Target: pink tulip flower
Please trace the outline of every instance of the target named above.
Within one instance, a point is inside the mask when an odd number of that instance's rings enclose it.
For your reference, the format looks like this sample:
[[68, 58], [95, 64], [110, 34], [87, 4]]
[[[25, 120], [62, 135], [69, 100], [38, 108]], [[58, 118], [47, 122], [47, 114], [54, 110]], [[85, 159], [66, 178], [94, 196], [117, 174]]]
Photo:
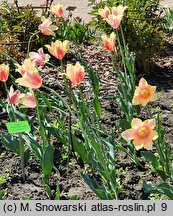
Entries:
[[103, 18], [101, 19], [107, 19], [110, 14], [110, 10], [106, 5], [105, 8], [102, 9], [101, 7], [98, 11], [99, 15]]
[[110, 26], [114, 29], [115, 29], [119, 28], [121, 21], [122, 20], [118, 17], [112, 14], [110, 15], [109, 16], [107, 20], [106, 20]]
[[42, 79], [39, 74], [37, 70], [36, 70], [32, 72], [25, 72], [23, 76], [21, 77], [23, 78], [20, 78], [16, 79], [16, 83], [17, 83], [22, 86], [33, 89], [37, 89], [41, 87], [42, 83]]
[[135, 105], [140, 105], [145, 106], [150, 102], [152, 102], [156, 100], [157, 99], [156, 90], [156, 86], [152, 86], [148, 84], [146, 80], [143, 78], [141, 78], [139, 82], [139, 86], [137, 86], [133, 97], [132, 104]]
[[58, 40], [54, 41], [56, 42], [51, 42], [51, 45], [45, 45], [46, 48], [48, 48], [48, 50], [52, 55], [58, 59], [60, 59], [64, 58], [65, 55], [69, 49], [69, 41], [65, 40], [66, 41], [62, 42]]
[[35, 108], [37, 105], [36, 100], [33, 94], [31, 93], [27, 93], [25, 94], [21, 94], [20, 96], [19, 105], [20, 103], [20, 108]]
[[125, 140], [130, 141], [128, 140], [133, 140], [133, 144], [136, 149], [138, 150], [142, 148], [144, 148], [148, 150], [152, 150], [153, 142], [154, 139], [155, 141], [158, 137], [158, 133], [154, 130], [153, 130], [155, 127], [155, 120], [153, 119], [146, 120], [143, 122], [139, 119], [138, 118], [134, 118], [131, 123], [131, 127], [133, 128], [127, 130], [122, 133], [122, 136]]
[[52, 20], [49, 18], [46, 19], [43, 15], [41, 18], [42, 22], [43, 23], [39, 25], [39, 28], [38, 28], [41, 33], [47, 36], [48, 36], [50, 35], [55, 36], [55, 32], [53, 31], [57, 30], [57, 26], [53, 25], [50, 24], [52, 24]]
[[46, 54], [44, 54], [43, 49], [44, 48], [41, 48], [37, 51], [39, 52], [30, 52], [29, 54], [31, 61], [33, 61], [37, 66], [41, 66], [45, 65], [45, 63], [49, 61], [50, 57], [50, 55]]
[[17, 90], [14, 92], [13, 86], [10, 87], [9, 96], [9, 100], [11, 104], [17, 105], [19, 101], [20, 93], [20, 92], [21, 91]]
[[84, 67], [79, 64], [81, 63], [77, 62], [74, 66], [70, 64], [67, 64], [66, 71], [66, 75], [67, 79], [69, 79], [72, 83], [74, 85], [78, 85], [83, 81], [84, 77]]
[[116, 6], [118, 7], [113, 7], [112, 10], [112, 14], [120, 18], [121, 20], [123, 18], [125, 10], [128, 8], [121, 5]]
[[121, 5], [120, 5], [116, 7], [114, 7], [112, 8], [111, 13], [106, 20], [111, 26], [113, 29], [117, 29], [119, 27], [124, 14], [124, 11], [128, 8]]
[[5, 82], [8, 80], [9, 74], [9, 65], [4, 64], [0, 64], [0, 81]]
[[50, 12], [56, 16], [58, 18], [62, 17], [64, 12], [63, 11], [63, 5], [59, 3], [55, 5], [53, 3], [50, 8]]
[[101, 36], [105, 49], [112, 52], [113, 51], [115, 50], [115, 41], [116, 37], [113, 31], [110, 35], [110, 37], [109, 37], [106, 35]]
[[30, 72], [31, 73], [35, 70], [36, 70], [35, 66], [35, 62], [33, 61], [29, 58], [27, 59], [25, 59], [23, 63], [21, 64], [23, 65], [15, 64], [16, 68], [17, 67], [16, 71], [17, 71], [23, 76], [25, 72]]

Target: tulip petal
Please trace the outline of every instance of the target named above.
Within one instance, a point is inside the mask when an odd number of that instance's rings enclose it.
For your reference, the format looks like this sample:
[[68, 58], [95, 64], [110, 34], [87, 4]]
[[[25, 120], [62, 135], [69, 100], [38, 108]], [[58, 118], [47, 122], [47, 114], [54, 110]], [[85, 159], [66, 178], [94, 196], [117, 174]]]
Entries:
[[42, 82], [42, 80], [40, 76], [36, 74], [33, 74], [26, 72], [23, 77], [27, 80], [28, 80], [28, 82], [32, 84], [34, 86], [40, 86], [38, 88], [41, 86]]
[[156, 86], [149, 86], [151, 96], [150, 94], [150, 100], [151, 102], [157, 100], [157, 94], [155, 93], [156, 89]]
[[144, 148], [148, 150], [152, 150], [153, 148], [153, 144], [152, 140], [146, 140], [145, 143]]
[[133, 142], [133, 144], [136, 150], [138, 150], [142, 148], [143, 148], [144, 144], [143, 140], [140, 139], [136, 137]]
[[152, 140], [156, 140], [158, 137], [158, 133], [156, 131], [152, 130], [151, 133]]
[[26, 94], [22, 94], [20, 97], [20, 102], [19, 100], [20, 106], [20, 108], [35, 108], [37, 104], [36, 105], [36, 101], [34, 95], [30, 94], [32, 93], [28, 93]]
[[18, 78], [16, 81], [19, 85], [30, 88], [35, 89], [36, 89], [40, 88], [42, 84], [42, 80], [40, 76], [36, 74], [36, 75], [28, 73], [27, 71], [23, 76], [22, 78]]
[[147, 87], [148, 83], [147, 82], [144, 78], [141, 78], [139, 82], [139, 87], [143, 89]]
[[147, 127], [152, 128], [150, 129], [154, 129], [156, 125], [155, 119], [148, 119], [150, 120], [145, 120], [144, 123], [145, 125], [146, 123]]
[[124, 139], [128, 141], [134, 139], [134, 129], [129, 129], [123, 132], [121, 133], [123, 134], [121, 134]]
[[131, 127], [134, 129], [138, 129], [139, 127], [143, 126], [143, 124], [141, 120], [137, 118], [134, 118], [131, 123]]
[[102, 8], [101, 7], [98, 11], [98, 13], [102, 18], [103, 19], [107, 19], [110, 13], [110, 11], [108, 7], [106, 5], [104, 9]]

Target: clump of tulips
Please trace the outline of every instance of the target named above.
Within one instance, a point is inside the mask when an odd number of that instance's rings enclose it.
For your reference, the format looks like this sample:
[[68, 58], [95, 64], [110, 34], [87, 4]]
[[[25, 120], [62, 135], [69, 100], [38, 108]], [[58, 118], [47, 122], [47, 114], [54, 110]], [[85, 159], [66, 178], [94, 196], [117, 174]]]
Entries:
[[[167, 190], [173, 190], [169, 182], [172, 182], [171, 159], [171, 153], [167, 143], [164, 135], [164, 131], [162, 126], [160, 117], [160, 113], [158, 113], [156, 118], [146, 119], [148, 120], [143, 121], [139, 118], [140, 114], [140, 106], [147, 107], [147, 111], [150, 118], [151, 116], [150, 108], [148, 106], [149, 103], [154, 101], [157, 99], [156, 90], [156, 86], [149, 85], [145, 79], [141, 78], [139, 82], [139, 85], [135, 87], [136, 78], [135, 73], [135, 68], [133, 56], [129, 54], [127, 45], [126, 46], [122, 28], [121, 27], [121, 21], [123, 17], [123, 14], [127, 7], [119, 6], [111, 8], [106, 7], [98, 10], [98, 12], [103, 19], [104, 20], [111, 25], [111, 27], [116, 30], [110, 34], [110, 36], [105, 35], [101, 36], [105, 49], [112, 54], [112, 60], [114, 69], [122, 83], [118, 87], [119, 97], [118, 95], [117, 100], [119, 106], [123, 112], [126, 119], [123, 119], [123, 124], [117, 124], [122, 125], [121, 130], [127, 129], [121, 133], [122, 138], [127, 141], [128, 141], [129, 151], [128, 153], [132, 159], [136, 164], [140, 165], [140, 164], [136, 156], [136, 150], [144, 149], [149, 150], [155, 149], [157, 153], [148, 152], [144, 151], [140, 153], [145, 159], [151, 163], [153, 167], [163, 180], [164, 182], [160, 184], [154, 188], [144, 182], [144, 190], [149, 193], [155, 193], [167, 195], [171, 199], [173, 198], [173, 194], [168, 192]], [[115, 55], [119, 55], [123, 63], [124, 71], [120, 71], [115, 62]], [[133, 152], [131, 149], [131, 140], [133, 140]], [[157, 127], [158, 131], [156, 131], [156, 120], [157, 122]]]
[[[120, 132], [118, 140], [113, 134], [106, 131], [102, 124], [102, 113], [99, 92], [100, 85], [99, 78], [91, 66], [87, 64], [81, 56], [75, 64], [70, 64], [64, 65], [63, 59], [70, 50], [69, 41], [61, 41], [55, 38], [55, 32], [57, 28], [52, 22], [51, 18], [42, 17], [42, 24], [38, 25], [38, 30], [35, 34], [39, 33], [52, 38], [51, 44], [45, 44], [45, 48], [48, 50], [49, 54], [45, 54], [42, 47], [36, 52], [30, 51], [30, 40], [28, 43], [27, 58], [20, 64], [15, 62], [16, 71], [20, 73], [21, 77], [16, 80], [11, 76], [14, 83], [9, 89], [6, 83], [9, 77], [10, 69], [7, 64], [0, 64], [0, 80], [4, 85], [8, 96], [7, 99], [8, 106], [4, 106], [9, 115], [11, 121], [16, 121], [27, 120], [31, 127], [31, 131], [29, 132], [1, 137], [1, 142], [16, 153], [20, 151], [21, 159], [23, 181], [27, 177], [24, 170], [26, 163], [26, 155], [28, 151], [32, 152], [41, 164], [45, 189], [49, 197], [53, 196], [49, 185], [49, 181], [53, 171], [59, 173], [58, 169], [54, 163], [54, 155], [55, 147], [51, 141], [52, 136], [62, 143], [64, 147], [68, 147], [68, 157], [73, 154], [77, 162], [79, 157], [82, 159], [83, 163], [88, 165], [94, 174], [96, 170], [101, 176], [103, 181], [99, 182], [95, 179], [90, 177], [84, 168], [81, 174], [84, 180], [97, 195], [101, 199], [118, 199], [119, 193], [121, 188], [117, 176], [118, 171], [116, 167], [116, 151], [120, 149], [128, 154], [137, 166], [142, 166], [140, 160], [137, 156], [136, 151], [141, 151], [141, 155], [152, 164], [154, 168], [162, 178], [164, 182], [154, 188], [150, 187], [145, 181], [144, 186], [146, 192], [164, 194], [173, 199], [173, 193], [167, 193], [166, 188], [173, 188], [169, 183], [173, 180], [171, 172], [171, 159], [169, 149], [166, 143], [160, 117], [160, 112], [155, 118], [150, 116], [150, 119], [142, 120], [140, 110], [140, 106], [145, 107], [150, 103], [157, 99], [156, 91], [156, 87], [149, 85], [145, 79], [141, 78], [138, 86], [135, 86], [136, 80], [134, 57], [129, 51], [124, 39], [123, 30], [121, 27], [121, 21], [126, 7], [119, 5], [120, 6], [109, 8], [107, 7], [99, 9], [98, 13], [112, 28], [112, 32], [109, 36], [104, 34], [101, 38], [105, 49], [111, 53], [113, 69], [121, 81], [118, 87], [118, 94], [115, 98], [123, 114], [123, 118], [117, 122], [118, 131]], [[44, 81], [38, 68], [50, 63], [50, 55], [54, 56], [61, 64], [61, 74], [64, 79], [61, 86], [62, 94], [44, 85]], [[63, 6], [60, 4], [50, 6], [50, 13], [57, 19], [63, 16]], [[89, 79], [92, 98], [87, 101], [83, 92], [82, 83], [85, 82], [85, 74]], [[27, 115], [27, 109], [35, 109], [35, 118], [33, 119]], [[59, 184], [57, 183], [56, 199], [60, 198]], [[121, 67], [116, 63], [117, 55], [121, 62]], [[59, 113], [55, 118], [54, 114], [55, 111]], [[19, 139], [20, 149], [17, 144]], [[121, 144], [127, 142], [126, 146]], [[54, 116], [49, 116], [51, 112]], [[56, 77], [59, 78], [59, 72]], [[11, 118], [11, 109], [13, 113]], [[52, 117], [55, 119], [52, 123]]]

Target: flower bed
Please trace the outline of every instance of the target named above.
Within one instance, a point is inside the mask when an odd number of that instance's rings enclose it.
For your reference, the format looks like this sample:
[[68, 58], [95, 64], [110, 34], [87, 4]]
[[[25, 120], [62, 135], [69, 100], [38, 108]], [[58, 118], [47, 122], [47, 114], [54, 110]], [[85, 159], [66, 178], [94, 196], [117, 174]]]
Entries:
[[[66, 21], [63, 17], [63, 6], [59, 4], [50, 6], [50, 14], [41, 18], [42, 23], [38, 24], [38, 30], [29, 38], [25, 61], [17, 62], [11, 54], [2, 49], [0, 53], [13, 61], [15, 69], [19, 76], [17, 78], [10, 72], [10, 68], [7, 62], [0, 64], [0, 81], [4, 90], [0, 106], [3, 111], [1, 125], [2, 129], [1, 140], [1, 173], [0, 192], [1, 198], [8, 199], [135, 199], [172, 199], [172, 147], [169, 143], [172, 133], [164, 129], [173, 128], [171, 124], [165, 127], [164, 120], [171, 121], [171, 104], [165, 104], [165, 99], [161, 91], [158, 95], [158, 90], [165, 87], [162, 82], [162, 72], [160, 68], [154, 75], [155, 79], [150, 79], [154, 74], [143, 77], [138, 76], [135, 63], [134, 52], [130, 51], [123, 33], [122, 23], [126, 7], [121, 5], [105, 6], [99, 9], [98, 13], [103, 20], [112, 30], [110, 34], [103, 34], [100, 38], [102, 42], [97, 39], [89, 45], [78, 43], [92, 38], [86, 36], [87, 27], [84, 34], [80, 34], [84, 28], [84, 23], [79, 19], [69, 18], [69, 25], [62, 28], [62, 24], [67, 25]], [[65, 29], [71, 27], [74, 22], [77, 27], [75, 31], [76, 36], [74, 40], [59, 40], [57, 36], [64, 34]], [[39, 43], [43, 45], [37, 49], [30, 45], [35, 35], [41, 35], [44, 39]]]

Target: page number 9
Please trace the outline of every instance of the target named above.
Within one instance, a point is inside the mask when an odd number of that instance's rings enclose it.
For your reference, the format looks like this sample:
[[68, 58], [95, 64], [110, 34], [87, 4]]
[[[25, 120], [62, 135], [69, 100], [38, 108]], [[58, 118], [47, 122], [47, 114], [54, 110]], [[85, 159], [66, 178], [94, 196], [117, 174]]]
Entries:
[[162, 211], [166, 211], [167, 209], [167, 204], [166, 203], [162, 203], [161, 205]]

